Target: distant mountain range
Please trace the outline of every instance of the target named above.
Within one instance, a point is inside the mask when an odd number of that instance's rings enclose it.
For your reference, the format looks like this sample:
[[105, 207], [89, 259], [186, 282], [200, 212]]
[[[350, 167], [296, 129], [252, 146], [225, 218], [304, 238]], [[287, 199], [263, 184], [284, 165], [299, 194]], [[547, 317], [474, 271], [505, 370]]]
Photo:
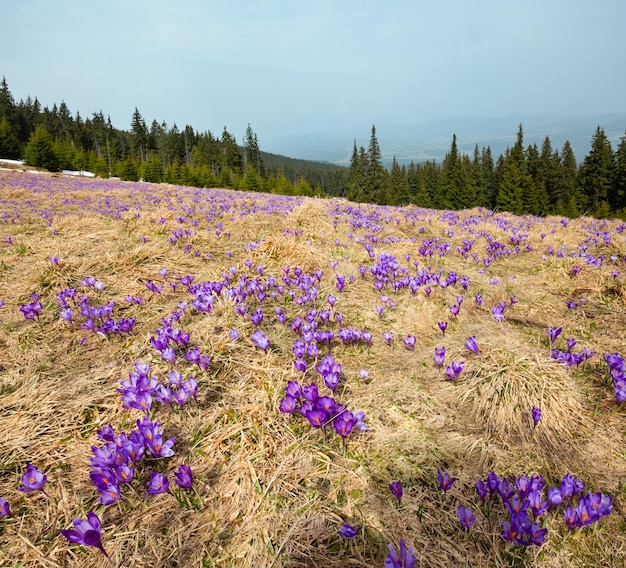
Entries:
[[[490, 146], [495, 159], [515, 143], [519, 124], [523, 125], [525, 146], [535, 143], [540, 147], [546, 136], [550, 137], [552, 148], [561, 150], [564, 141], [569, 140], [579, 163], [589, 153], [591, 137], [598, 126], [602, 126], [614, 149], [626, 132], [626, 112], [583, 116], [559, 116], [535, 115], [522, 117], [513, 115], [502, 118], [478, 118], [456, 117], [433, 120], [414, 125], [376, 124], [377, 137], [385, 165], [390, 165], [394, 156], [400, 164], [416, 163], [431, 160], [441, 162], [449, 150], [453, 134], [457, 135], [457, 143], [460, 150], [471, 155], [477, 143], [480, 148]], [[367, 149], [372, 125], [363, 124], [363, 128], [353, 134], [317, 132], [278, 138], [272, 142], [272, 152], [308, 160], [323, 161], [345, 166], [349, 165], [355, 138], [358, 147], [362, 145]]]

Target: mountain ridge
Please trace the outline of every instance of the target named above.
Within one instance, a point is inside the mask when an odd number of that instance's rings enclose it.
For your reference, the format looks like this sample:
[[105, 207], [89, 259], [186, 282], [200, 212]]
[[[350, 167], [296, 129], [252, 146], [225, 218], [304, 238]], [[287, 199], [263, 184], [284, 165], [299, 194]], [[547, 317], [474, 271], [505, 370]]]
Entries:
[[[588, 115], [533, 115], [523, 116], [512, 114], [502, 117], [468, 117], [454, 116], [429, 120], [414, 125], [400, 124], [376, 124], [377, 135], [385, 165], [390, 165], [394, 157], [401, 164], [415, 163], [431, 160], [441, 162], [449, 150], [453, 134], [457, 135], [457, 144], [460, 151], [471, 155], [477, 143], [480, 148], [490, 146], [495, 157], [505, 153], [507, 147], [512, 147], [515, 142], [519, 125], [523, 126], [525, 145], [536, 144], [539, 148], [548, 135], [553, 149], [560, 149], [568, 139], [579, 162], [589, 151], [592, 136], [598, 126], [603, 128], [612, 145], [616, 146], [626, 130], [626, 112]], [[312, 132], [278, 137], [265, 145], [268, 151], [298, 159], [326, 162], [345, 166], [349, 165], [354, 143], [367, 148], [370, 133], [369, 126], [364, 126], [356, 136], [342, 133]]]

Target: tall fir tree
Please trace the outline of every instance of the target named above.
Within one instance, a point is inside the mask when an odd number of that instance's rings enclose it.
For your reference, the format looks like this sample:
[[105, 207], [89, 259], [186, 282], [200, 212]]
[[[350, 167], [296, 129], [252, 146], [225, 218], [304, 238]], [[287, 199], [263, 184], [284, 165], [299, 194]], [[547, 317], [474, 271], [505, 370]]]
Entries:
[[377, 138], [375, 125], [372, 126], [365, 167], [363, 186], [363, 201], [380, 204], [385, 204], [389, 202], [389, 175], [382, 162], [382, 155]]
[[146, 124], [137, 107], [136, 106], [133, 114], [131, 124], [132, 142], [133, 152], [141, 164], [146, 160], [148, 149], [148, 132]]
[[244, 138], [244, 151], [243, 156], [244, 168], [252, 167], [258, 178], [265, 178], [265, 168], [259, 146], [257, 136], [252, 130], [250, 124], [248, 124]]
[[520, 123], [516, 142], [512, 149], [508, 149], [503, 159], [500, 173], [496, 203], [498, 209], [521, 215], [529, 205], [534, 203], [535, 199], [533, 194], [535, 190], [532, 178], [527, 171], [525, 154], [523, 142], [523, 128]]
[[613, 192], [613, 154], [610, 142], [607, 137], [603, 128], [598, 126], [592, 138], [590, 152], [584, 159], [579, 172], [579, 183], [585, 198], [588, 211], [592, 214], [602, 216], [616, 205], [617, 197]]
[[615, 153], [615, 162], [613, 182], [614, 186], [613, 192], [616, 198], [615, 210], [619, 213], [621, 218], [626, 218], [626, 133], [620, 140]]
[[5, 116], [0, 119], [0, 158], [17, 159], [21, 158], [21, 146], [19, 141]]
[[390, 175], [390, 189], [389, 204], [394, 205], [407, 205], [410, 201], [410, 191], [405, 168], [400, 167], [394, 155]]
[[471, 199], [468, 190], [469, 181], [467, 175], [462, 159], [458, 150], [456, 134], [453, 134], [450, 150], [446, 155], [443, 161], [441, 175], [442, 175], [441, 186], [443, 200], [442, 204], [444, 208], [449, 209], [457, 210], [472, 206]]
[[52, 138], [44, 127], [40, 126], [34, 132], [24, 150], [24, 157], [25, 163], [29, 165], [46, 169], [50, 171], [59, 171], [61, 162], [55, 151]]

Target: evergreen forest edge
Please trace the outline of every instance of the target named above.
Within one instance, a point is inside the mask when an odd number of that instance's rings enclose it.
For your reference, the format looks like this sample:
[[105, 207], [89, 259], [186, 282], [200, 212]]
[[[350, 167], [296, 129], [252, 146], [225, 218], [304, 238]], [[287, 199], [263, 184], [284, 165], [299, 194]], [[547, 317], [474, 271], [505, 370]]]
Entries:
[[0, 86], [0, 158], [24, 159], [25, 164], [53, 171], [68, 170], [90, 171], [101, 177], [116, 177], [130, 181], [162, 182], [199, 187], [220, 187], [278, 194], [345, 198], [356, 202], [389, 205], [414, 205], [427, 208], [458, 210], [476, 207], [541, 216], [554, 214], [573, 218], [583, 214], [604, 218], [616, 217], [626, 220], [626, 134], [614, 150], [602, 127], [598, 126], [591, 138], [591, 149], [579, 165], [568, 140], [561, 149], [553, 149], [548, 135], [541, 145], [524, 145], [523, 128], [520, 124], [515, 144], [495, 159], [489, 147], [475, 147], [472, 155], [460, 152], [454, 134], [450, 149], [441, 164], [433, 160], [400, 166], [394, 157], [390, 170], [383, 165], [381, 152], [373, 125], [368, 149], [354, 145], [349, 168], [329, 163], [290, 158], [261, 151], [257, 137], [249, 124], [241, 146], [225, 126], [220, 138], [208, 131], [200, 133], [188, 125], [183, 129], [153, 120], [149, 128], [137, 108], [133, 111], [130, 131], [116, 129], [100, 110], [84, 120], [78, 111], [73, 117], [65, 103], [42, 108], [37, 98], [15, 103], [4, 77]]

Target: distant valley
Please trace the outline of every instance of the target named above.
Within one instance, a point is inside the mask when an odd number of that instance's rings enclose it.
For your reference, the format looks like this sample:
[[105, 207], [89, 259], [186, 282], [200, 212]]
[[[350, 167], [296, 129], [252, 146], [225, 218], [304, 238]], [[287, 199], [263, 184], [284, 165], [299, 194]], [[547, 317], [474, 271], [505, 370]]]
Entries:
[[[523, 117], [513, 115], [502, 118], [478, 118], [456, 117], [426, 121], [415, 125], [375, 124], [385, 166], [391, 165], [394, 155], [400, 164], [430, 160], [441, 162], [449, 150], [453, 134], [457, 134], [457, 142], [460, 150], [471, 155], [477, 143], [480, 148], [490, 146], [495, 158], [514, 145], [519, 124], [523, 125], [525, 145], [536, 143], [540, 147], [545, 137], [549, 135], [553, 149], [560, 149], [565, 141], [569, 140], [578, 161], [582, 160], [589, 151], [591, 138], [598, 125], [602, 127], [614, 148], [626, 131], [626, 112], [620, 113], [583, 116], [558, 116], [536, 115]], [[264, 146], [268, 151], [296, 158], [329, 162], [345, 166], [349, 165], [355, 138], [357, 145], [367, 148], [372, 124], [364, 124], [355, 132], [313, 132], [264, 140]]]

